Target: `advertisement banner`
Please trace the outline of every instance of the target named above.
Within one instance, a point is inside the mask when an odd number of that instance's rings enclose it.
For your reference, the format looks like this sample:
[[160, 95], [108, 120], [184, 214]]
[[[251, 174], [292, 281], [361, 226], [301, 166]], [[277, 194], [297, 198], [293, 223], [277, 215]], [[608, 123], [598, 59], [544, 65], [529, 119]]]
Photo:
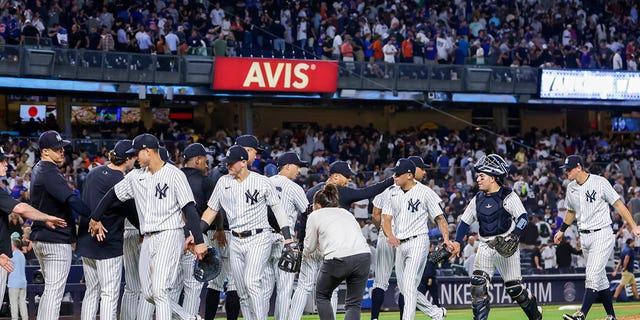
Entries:
[[334, 61], [273, 59], [251, 58], [233, 58], [217, 57], [215, 60], [213, 86], [211, 86], [215, 90], [289, 92], [310, 93], [330, 93], [337, 91], [338, 69], [338, 63]]

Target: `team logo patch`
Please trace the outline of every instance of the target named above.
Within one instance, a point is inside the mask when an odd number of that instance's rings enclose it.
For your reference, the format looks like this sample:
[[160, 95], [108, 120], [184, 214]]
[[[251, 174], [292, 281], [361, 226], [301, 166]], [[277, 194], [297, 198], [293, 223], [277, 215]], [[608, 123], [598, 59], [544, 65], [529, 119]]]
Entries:
[[161, 186], [159, 182], [156, 186], [155, 193], [155, 197], [156, 197], [161, 200], [166, 197], [166, 195], [168, 188], [168, 186], [165, 182], [164, 186]]
[[250, 203], [250, 205], [253, 205], [258, 202], [258, 198], [259, 192], [256, 190], [253, 191], [253, 193], [250, 193], [249, 189], [248, 191], [247, 189], [245, 193], [246, 203]]
[[585, 194], [588, 202], [593, 203], [596, 199], [596, 192], [597, 191], [593, 190], [591, 192], [587, 191]]
[[417, 212], [419, 210], [420, 200], [416, 199], [415, 202], [413, 199], [409, 199], [408, 204], [408, 210], [409, 210], [413, 213]]
[[486, 204], [485, 208], [486, 207], [488, 209], [492, 208], [492, 205], [490, 204]]

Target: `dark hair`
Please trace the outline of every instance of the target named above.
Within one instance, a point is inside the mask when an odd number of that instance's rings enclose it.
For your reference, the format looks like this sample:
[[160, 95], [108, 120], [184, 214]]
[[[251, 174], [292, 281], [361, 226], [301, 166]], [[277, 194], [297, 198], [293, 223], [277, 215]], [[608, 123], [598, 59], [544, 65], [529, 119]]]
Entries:
[[313, 198], [313, 203], [319, 205], [324, 208], [325, 207], [339, 207], [339, 199], [337, 186], [333, 184], [325, 184], [325, 186], [320, 190], [316, 192]]
[[22, 246], [22, 241], [20, 239], [16, 238], [13, 238], [12, 237], [11, 242], [16, 248], [20, 249]]
[[110, 150], [108, 154], [109, 161], [113, 163], [114, 165], [119, 166], [125, 163], [128, 160], [125, 158], [121, 158], [116, 155], [114, 150]]

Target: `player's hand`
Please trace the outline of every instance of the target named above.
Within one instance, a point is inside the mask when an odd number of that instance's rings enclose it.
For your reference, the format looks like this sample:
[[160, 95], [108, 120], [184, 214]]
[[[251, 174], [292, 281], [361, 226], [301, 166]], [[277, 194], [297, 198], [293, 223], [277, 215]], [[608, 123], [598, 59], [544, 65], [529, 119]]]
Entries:
[[559, 231], [555, 234], [554, 239], [554, 243], [556, 244], [560, 244], [564, 238], [564, 233], [563, 231]]
[[14, 271], [13, 260], [12, 260], [5, 254], [0, 254], [0, 266], [6, 270], [8, 272], [12, 272]]
[[389, 245], [390, 245], [395, 248], [397, 248], [400, 244], [400, 243], [399, 239], [394, 236], [390, 236], [392, 237], [388, 237], [387, 241]]
[[46, 218], [44, 221], [47, 226], [52, 229], [56, 229], [54, 228], [59, 227], [63, 228], [67, 226], [67, 224], [65, 220], [64, 219], [49, 215], [48, 214]]
[[187, 251], [191, 251], [193, 254], [194, 239], [193, 235], [188, 235], [190, 236], [186, 238], [183, 245], [183, 252], [186, 253]]
[[193, 245], [192, 248], [191, 252], [195, 255], [198, 260], [202, 260], [208, 251], [208, 248], [206, 244], [202, 243], [201, 244]]
[[97, 241], [102, 241], [106, 238], [106, 233], [108, 233], [107, 229], [104, 227], [100, 221], [96, 221], [92, 219], [91, 219], [89, 223], [89, 231], [92, 237], [95, 237]]
[[640, 226], [636, 226], [636, 227], [632, 229], [632, 232], [636, 238], [639, 237], [640, 237]]
[[433, 279], [429, 278], [428, 281], [427, 285], [430, 286], [433, 284]]
[[217, 243], [219, 248], [222, 248], [226, 246], [227, 244], [226, 234], [225, 234], [224, 230], [216, 230], [213, 237], [214, 239]]
[[448, 249], [452, 252], [452, 257], [456, 257], [459, 256], [461, 248], [460, 249], [461, 245], [459, 242], [455, 241], [450, 241], [451, 243], [451, 248]]

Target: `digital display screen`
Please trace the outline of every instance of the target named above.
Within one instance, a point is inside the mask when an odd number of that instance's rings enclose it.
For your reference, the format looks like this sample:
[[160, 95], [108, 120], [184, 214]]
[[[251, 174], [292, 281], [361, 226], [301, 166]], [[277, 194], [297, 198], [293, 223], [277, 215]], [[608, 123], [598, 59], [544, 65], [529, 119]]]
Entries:
[[22, 104], [20, 107], [20, 117], [22, 122], [27, 122], [31, 120], [29, 119], [34, 119], [36, 121], [41, 121], [50, 115], [56, 116], [56, 107], [49, 105], [43, 105]]
[[540, 97], [554, 99], [579, 99], [602, 100], [640, 100], [640, 73], [635, 72], [611, 71], [579, 70], [544, 69], [541, 71], [540, 84]]
[[640, 132], [640, 118], [630, 117], [613, 117], [612, 120], [612, 132]]
[[72, 106], [71, 115], [71, 124], [80, 124], [84, 125], [93, 124], [96, 122], [97, 115], [96, 117], [97, 110], [95, 106]]

